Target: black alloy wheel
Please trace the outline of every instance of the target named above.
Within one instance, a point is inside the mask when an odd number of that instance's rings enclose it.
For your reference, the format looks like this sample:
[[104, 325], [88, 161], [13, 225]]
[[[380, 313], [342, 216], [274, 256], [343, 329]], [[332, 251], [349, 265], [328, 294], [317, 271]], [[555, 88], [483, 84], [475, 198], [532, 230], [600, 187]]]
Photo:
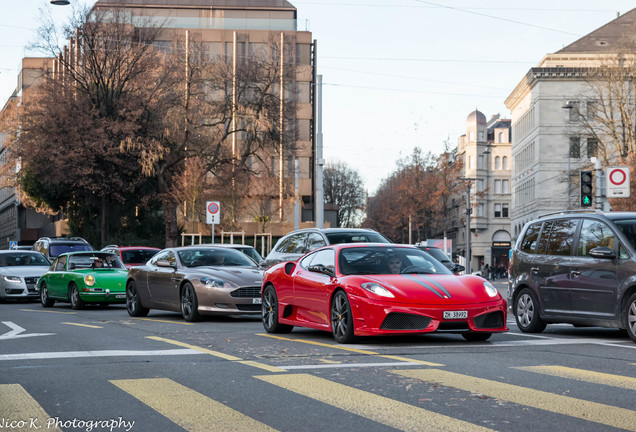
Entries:
[[627, 302], [624, 314], [625, 314], [625, 322], [627, 325], [626, 329], [629, 336], [635, 343], [636, 341], [636, 292], [632, 293]]
[[79, 290], [76, 284], [72, 283], [69, 288], [70, 288], [70, 296], [71, 308], [74, 310], [78, 310], [83, 308], [85, 304], [80, 297], [79, 292]]
[[334, 338], [338, 343], [351, 343], [355, 341], [352, 311], [347, 295], [344, 291], [337, 291], [333, 298], [331, 305], [331, 325]]
[[187, 281], [183, 286], [181, 292], [181, 299], [180, 303], [182, 315], [185, 320], [189, 322], [195, 322], [201, 319], [200, 315], [198, 311], [198, 302], [197, 298], [196, 293], [192, 284]]
[[521, 331], [527, 333], [541, 333], [546, 327], [546, 323], [539, 317], [539, 306], [535, 294], [528, 288], [523, 288], [517, 296], [514, 305], [515, 318], [518, 326]]
[[288, 333], [292, 331], [293, 327], [292, 325], [280, 324], [278, 320], [279, 306], [276, 292], [274, 286], [270, 284], [265, 287], [262, 300], [262, 320], [264, 328], [268, 333]]
[[144, 317], [148, 315], [149, 309], [142, 306], [140, 298], [137, 290], [135, 281], [130, 280], [128, 283], [126, 289], [126, 307], [128, 312], [130, 316], [135, 317]]
[[41, 303], [44, 308], [49, 308], [53, 306], [55, 302], [55, 300], [51, 299], [48, 295], [47, 287], [45, 283], [43, 282], [42, 281], [40, 288], [40, 295]]

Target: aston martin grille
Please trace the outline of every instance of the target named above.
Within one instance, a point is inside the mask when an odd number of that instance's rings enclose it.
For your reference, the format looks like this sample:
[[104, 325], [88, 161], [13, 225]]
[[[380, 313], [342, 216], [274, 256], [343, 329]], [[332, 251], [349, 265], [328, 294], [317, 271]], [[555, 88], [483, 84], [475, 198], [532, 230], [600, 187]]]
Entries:
[[240, 288], [231, 292], [230, 294], [232, 297], [249, 298], [256, 297], [260, 297], [261, 295], [261, 288], [262, 287], [259, 286], [255, 287], [246, 287]]
[[431, 321], [431, 319], [427, 317], [418, 315], [403, 313], [389, 313], [382, 324], [380, 328], [386, 330], [421, 330], [427, 328]]

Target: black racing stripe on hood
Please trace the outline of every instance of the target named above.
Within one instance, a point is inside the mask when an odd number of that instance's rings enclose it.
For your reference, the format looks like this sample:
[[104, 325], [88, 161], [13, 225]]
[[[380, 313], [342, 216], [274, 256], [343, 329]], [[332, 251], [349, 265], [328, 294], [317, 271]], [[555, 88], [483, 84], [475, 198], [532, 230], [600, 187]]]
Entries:
[[403, 276], [413, 281], [426, 288], [430, 291], [437, 295], [438, 297], [443, 298], [444, 298], [435, 288], [427, 284], [422, 280], [418, 278], [413, 275], [405, 274]]
[[445, 287], [435, 280], [434, 279], [427, 276], [421, 275], [419, 274], [415, 276], [422, 279], [423, 279], [427, 282], [433, 285], [441, 290], [450, 298], [452, 297], [450, 293]]

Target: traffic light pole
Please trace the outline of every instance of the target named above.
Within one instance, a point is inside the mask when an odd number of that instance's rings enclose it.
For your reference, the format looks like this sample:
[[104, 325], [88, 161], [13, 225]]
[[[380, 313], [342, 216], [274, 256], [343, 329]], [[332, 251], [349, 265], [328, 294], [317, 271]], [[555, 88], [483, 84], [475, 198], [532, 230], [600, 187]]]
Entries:
[[603, 211], [604, 209], [602, 194], [602, 182], [603, 172], [602, 168], [601, 161], [597, 159], [594, 164], [595, 172], [595, 189], [596, 187], [595, 196], [595, 208], [598, 210]]

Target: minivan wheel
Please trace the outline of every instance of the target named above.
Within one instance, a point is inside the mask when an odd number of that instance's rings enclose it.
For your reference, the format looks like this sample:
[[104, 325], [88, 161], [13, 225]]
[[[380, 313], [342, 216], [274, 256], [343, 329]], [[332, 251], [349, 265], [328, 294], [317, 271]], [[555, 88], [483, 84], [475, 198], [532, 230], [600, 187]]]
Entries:
[[636, 343], [636, 292], [632, 293], [628, 300], [624, 313], [625, 317], [625, 321], [627, 325], [626, 329], [629, 336]]
[[527, 288], [523, 288], [516, 297], [514, 308], [515, 318], [518, 326], [522, 332], [531, 333], [538, 333], [543, 331], [547, 324], [539, 317], [539, 306], [536, 297], [532, 291]]

